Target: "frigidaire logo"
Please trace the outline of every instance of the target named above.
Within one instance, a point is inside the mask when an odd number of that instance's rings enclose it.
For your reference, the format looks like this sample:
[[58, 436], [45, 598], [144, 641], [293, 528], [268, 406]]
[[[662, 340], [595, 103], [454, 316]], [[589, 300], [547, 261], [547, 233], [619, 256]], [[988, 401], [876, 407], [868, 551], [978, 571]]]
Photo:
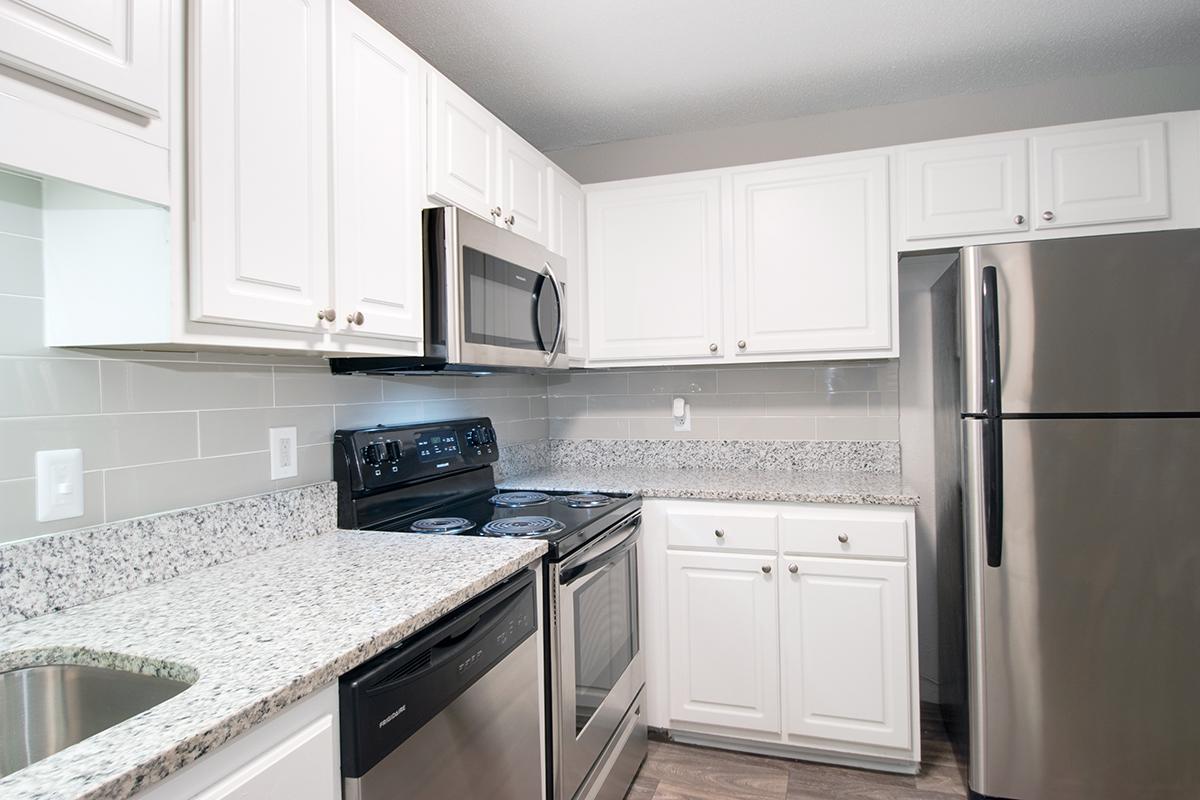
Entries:
[[483, 649], [477, 651], [459, 665], [458, 670], [460, 673], [471, 665], [483, 655]]
[[407, 706], [404, 705], [383, 719], [378, 726], [380, 729], [406, 711]]

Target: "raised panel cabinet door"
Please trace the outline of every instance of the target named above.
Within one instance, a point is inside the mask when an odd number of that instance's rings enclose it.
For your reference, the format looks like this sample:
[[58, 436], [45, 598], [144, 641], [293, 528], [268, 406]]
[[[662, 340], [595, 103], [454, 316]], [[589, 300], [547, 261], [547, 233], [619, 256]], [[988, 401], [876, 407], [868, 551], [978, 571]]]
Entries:
[[169, 38], [169, 8], [166, 0], [0, 0], [0, 62], [145, 117], [158, 117], [164, 112], [167, 96], [167, 58]]
[[887, 156], [878, 156], [741, 172], [733, 177], [735, 320], [734, 352], [739, 356], [885, 350], [891, 348], [892, 260], [888, 230]]
[[327, 78], [328, 72], [328, 0], [206, 0], [192, 3], [190, 142], [192, 207], [190, 276], [193, 318], [270, 327], [325, 330], [328, 324], [317, 315], [330, 304]]
[[669, 552], [667, 558], [668, 581], [669, 673], [670, 716], [673, 722], [724, 726], [742, 730], [778, 733], [780, 726], [779, 648], [778, 610], [776, 590], [775, 556]]
[[442, 75], [431, 72], [429, 82], [428, 188], [430, 195], [484, 217], [499, 222], [498, 215], [492, 213], [501, 200], [498, 184], [500, 172], [496, 164], [499, 152], [500, 123], [493, 115]]
[[551, 166], [549, 174], [551, 188], [550, 204], [549, 248], [567, 260], [567, 274], [559, 277], [566, 282], [567, 320], [567, 350], [572, 363], [580, 363], [586, 358], [585, 277], [586, 271], [584, 241], [586, 220], [584, 194], [581, 188], [568, 175]]
[[721, 181], [719, 177], [664, 181], [630, 187], [603, 188], [587, 191], [588, 360], [721, 359], [722, 349]]
[[424, 178], [421, 155], [422, 61], [412, 51], [347, 0], [334, 0], [333, 75], [334, 165], [334, 263], [337, 330], [345, 334], [415, 340], [423, 337], [421, 209], [424, 195]]
[[545, 156], [511, 131], [503, 130], [500, 135], [501, 199], [502, 221], [508, 229], [545, 246], [549, 241], [549, 214], [548, 161]]
[[1163, 218], [1169, 216], [1169, 192], [1167, 166], [1165, 121], [1078, 130], [1033, 137], [1034, 167], [1034, 202], [1035, 226], [1040, 229]]
[[288, 798], [292, 800], [336, 800], [341, 797], [339, 777], [335, 771], [337, 745], [332, 715], [325, 715], [253, 760], [225, 779], [195, 796], [192, 800], [260, 800], [264, 798]]
[[911, 738], [907, 566], [901, 563], [784, 557], [781, 578], [781, 635], [787, 687], [785, 733], [795, 736], [897, 748], [910, 748]]
[[909, 150], [902, 154], [902, 168], [905, 238], [911, 240], [941, 237], [1024, 231], [1029, 229], [1029, 212], [1027, 139], [1022, 138], [956, 143]]

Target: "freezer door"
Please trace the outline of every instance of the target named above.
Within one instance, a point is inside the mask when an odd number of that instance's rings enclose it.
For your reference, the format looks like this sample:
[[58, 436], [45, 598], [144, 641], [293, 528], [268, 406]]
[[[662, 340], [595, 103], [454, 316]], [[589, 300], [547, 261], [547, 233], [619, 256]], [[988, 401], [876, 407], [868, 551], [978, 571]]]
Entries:
[[1200, 796], [1200, 617], [1200, 419], [1066, 419], [1003, 421], [1003, 559], [998, 567], [988, 567], [984, 557], [982, 506], [982, 420], [965, 420], [965, 545], [967, 592], [971, 788], [983, 796], [1023, 800], [1175, 800]]
[[1178, 412], [1200, 410], [1200, 360], [1195, 353], [1200, 336], [1200, 230], [1183, 230], [965, 248], [962, 260], [963, 399], [965, 413], [983, 413], [984, 364], [984, 268], [996, 267], [1000, 357], [1001, 410], [1004, 414], [1038, 413]]

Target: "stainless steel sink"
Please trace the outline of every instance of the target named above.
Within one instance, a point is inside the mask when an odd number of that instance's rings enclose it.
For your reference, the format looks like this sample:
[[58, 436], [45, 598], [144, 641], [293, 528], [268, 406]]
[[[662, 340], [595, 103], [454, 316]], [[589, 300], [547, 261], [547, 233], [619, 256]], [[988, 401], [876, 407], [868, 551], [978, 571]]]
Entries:
[[154, 706], [182, 692], [190, 684], [180, 681], [116, 669], [70, 665], [44, 665], [17, 669], [0, 673], [0, 777], [10, 774]]

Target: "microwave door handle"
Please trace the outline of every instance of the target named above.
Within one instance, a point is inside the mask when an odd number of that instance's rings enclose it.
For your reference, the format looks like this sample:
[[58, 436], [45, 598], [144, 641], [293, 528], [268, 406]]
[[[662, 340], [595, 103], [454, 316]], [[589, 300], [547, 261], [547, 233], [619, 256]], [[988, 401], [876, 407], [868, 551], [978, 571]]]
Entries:
[[544, 266], [547, 274], [553, 286], [557, 304], [557, 326], [552, 345], [546, 356], [547, 365], [552, 364], [558, 354], [559, 349], [564, 339], [565, 306], [564, 297], [560, 284], [549, 262], [545, 261]]

